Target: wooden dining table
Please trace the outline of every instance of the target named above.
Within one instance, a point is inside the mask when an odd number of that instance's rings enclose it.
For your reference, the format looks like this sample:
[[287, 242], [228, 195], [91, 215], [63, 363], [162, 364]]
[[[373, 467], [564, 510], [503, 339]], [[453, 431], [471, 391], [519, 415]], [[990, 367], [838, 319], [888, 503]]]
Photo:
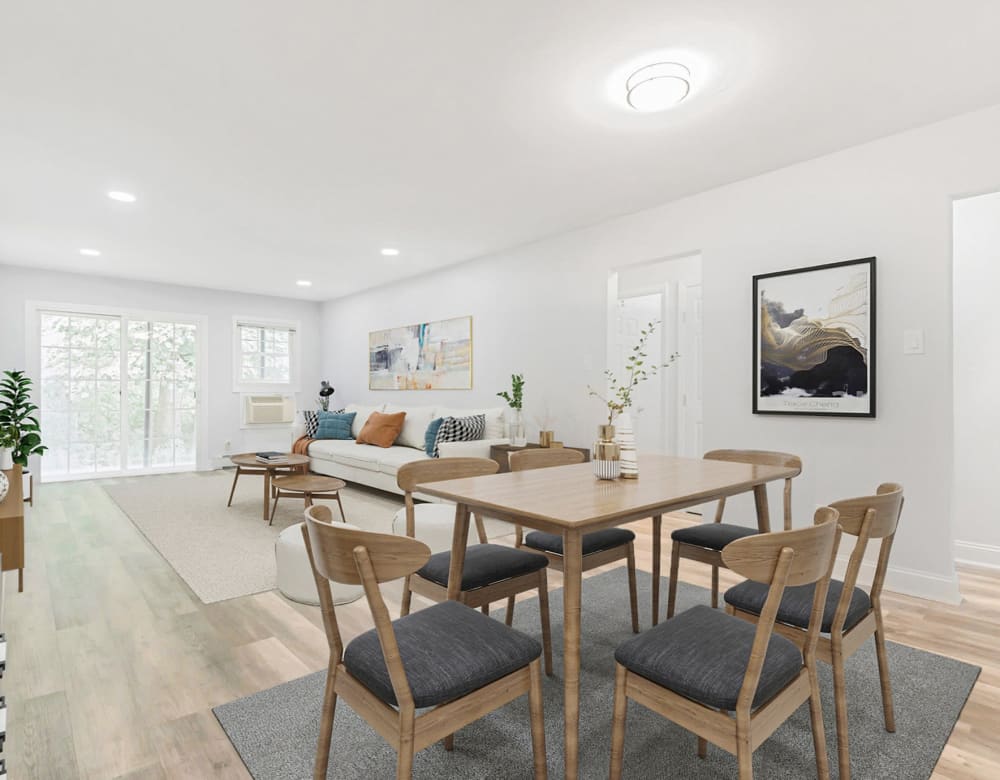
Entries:
[[770, 531], [766, 483], [794, 476], [795, 469], [669, 456], [641, 455], [639, 479], [598, 480], [590, 463], [420, 484], [419, 492], [455, 502], [456, 509], [448, 590], [449, 598], [458, 601], [471, 515], [475, 513], [562, 536], [564, 561], [564, 642], [565, 778], [579, 778], [579, 710], [582, 562], [582, 535], [644, 518], [653, 520], [653, 577], [652, 624], [659, 620], [660, 563], [662, 514], [746, 492], [753, 492], [759, 531]]

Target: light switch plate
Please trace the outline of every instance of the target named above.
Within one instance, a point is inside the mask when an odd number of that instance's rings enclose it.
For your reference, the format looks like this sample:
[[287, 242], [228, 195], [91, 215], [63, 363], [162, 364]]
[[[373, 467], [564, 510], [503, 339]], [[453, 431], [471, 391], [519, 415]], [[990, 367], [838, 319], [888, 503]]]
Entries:
[[903, 337], [903, 353], [910, 355], [924, 354], [924, 331], [921, 329], [909, 329], [904, 331]]

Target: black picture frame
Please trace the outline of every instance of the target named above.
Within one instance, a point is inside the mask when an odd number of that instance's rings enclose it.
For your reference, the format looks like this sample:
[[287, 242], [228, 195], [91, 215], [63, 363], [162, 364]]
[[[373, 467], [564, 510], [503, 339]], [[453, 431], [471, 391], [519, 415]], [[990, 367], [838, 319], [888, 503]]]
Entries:
[[[867, 257], [757, 275], [753, 276], [753, 351], [752, 412], [756, 414], [876, 418], [876, 257]], [[805, 310], [809, 300], [824, 300], [825, 287], [830, 287], [829, 311], [819, 304], [812, 312]], [[764, 298], [768, 288], [777, 288], [784, 299]], [[764, 345], [764, 319], [770, 335], [768, 347]], [[771, 353], [772, 361], [765, 361], [765, 352]], [[862, 382], [861, 365], [865, 368]], [[802, 292], [797, 298], [796, 287]]]

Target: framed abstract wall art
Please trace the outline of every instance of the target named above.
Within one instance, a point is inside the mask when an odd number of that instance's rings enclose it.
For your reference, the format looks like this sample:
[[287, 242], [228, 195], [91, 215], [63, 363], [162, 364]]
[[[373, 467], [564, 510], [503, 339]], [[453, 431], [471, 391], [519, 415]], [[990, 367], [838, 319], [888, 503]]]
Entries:
[[374, 390], [440, 390], [472, 388], [472, 316], [467, 316], [369, 332], [369, 389]]
[[875, 349], [876, 259], [872, 257], [753, 276], [754, 317], [753, 354], [753, 412], [757, 414], [786, 414], [861, 417], [875, 417]]

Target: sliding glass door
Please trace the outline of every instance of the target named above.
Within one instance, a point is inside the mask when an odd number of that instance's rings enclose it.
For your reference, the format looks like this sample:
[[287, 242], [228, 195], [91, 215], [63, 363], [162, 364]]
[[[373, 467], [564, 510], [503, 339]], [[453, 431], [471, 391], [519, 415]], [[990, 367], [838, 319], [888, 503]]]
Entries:
[[40, 382], [40, 406], [43, 441], [50, 448], [42, 459], [42, 479], [49, 480], [195, 468], [197, 457], [198, 326], [194, 323], [123, 315], [85, 314], [57, 311], [41, 311], [39, 316]]

